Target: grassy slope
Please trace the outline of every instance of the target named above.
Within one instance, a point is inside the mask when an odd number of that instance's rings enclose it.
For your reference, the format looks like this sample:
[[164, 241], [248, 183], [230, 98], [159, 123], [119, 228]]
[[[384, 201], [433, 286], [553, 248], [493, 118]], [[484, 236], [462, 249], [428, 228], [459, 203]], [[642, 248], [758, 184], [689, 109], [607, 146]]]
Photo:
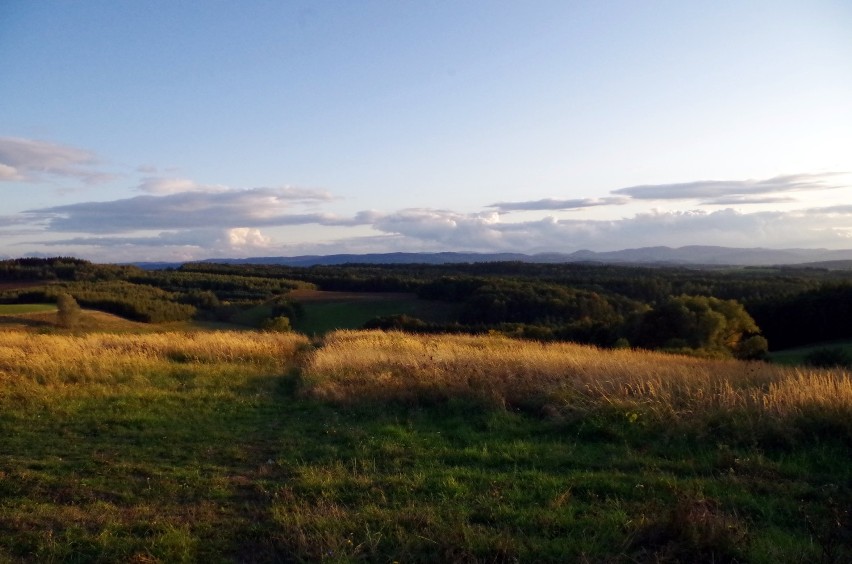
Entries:
[[[850, 499], [850, 443], [816, 429], [774, 444], [730, 425], [736, 420], [717, 419], [715, 427], [658, 425], [645, 412], [618, 407], [587, 410], [583, 416], [499, 407], [471, 396], [440, 401], [431, 396], [398, 401], [365, 397], [338, 401], [313, 399], [322, 382], [316, 356], [308, 358], [306, 383], [292, 369], [305, 340], [267, 334], [152, 335], [113, 337], [20, 336], [0, 333], [0, 554], [0, 559], [35, 561], [273, 561], [277, 560], [480, 561], [710, 561], [797, 562], [849, 558], [849, 521], [839, 512]], [[65, 362], [51, 363], [58, 350]]]
[[56, 304], [0, 304], [0, 315], [14, 315], [30, 313], [49, 312], [56, 311]]
[[808, 354], [820, 349], [842, 349], [852, 356], [852, 341], [828, 341], [807, 346], [788, 349], [773, 352], [769, 354], [770, 360], [775, 363], [792, 366], [805, 364], [805, 358]]

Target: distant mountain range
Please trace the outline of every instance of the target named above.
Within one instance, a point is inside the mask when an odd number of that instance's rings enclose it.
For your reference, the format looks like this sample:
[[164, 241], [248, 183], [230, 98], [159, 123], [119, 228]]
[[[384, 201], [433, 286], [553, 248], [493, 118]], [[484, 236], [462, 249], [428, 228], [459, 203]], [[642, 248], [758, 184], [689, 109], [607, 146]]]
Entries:
[[[664, 266], [768, 266], [795, 265], [834, 269], [852, 269], [852, 250], [736, 248], [713, 246], [687, 246], [676, 248], [660, 246], [602, 252], [582, 250], [571, 253], [542, 253], [538, 254], [445, 252], [433, 253], [403, 253], [308, 255], [289, 257], [213, 258], [201, 262], [236, 264], [269, 264], [304, 267], [318, 265], [364, 264], [447, 264], [514, 261], [541, 263], [576, 263], [640, 264]], [[178, 266], [183, 263], [134, 263], [143, 268], [158, 269]]]

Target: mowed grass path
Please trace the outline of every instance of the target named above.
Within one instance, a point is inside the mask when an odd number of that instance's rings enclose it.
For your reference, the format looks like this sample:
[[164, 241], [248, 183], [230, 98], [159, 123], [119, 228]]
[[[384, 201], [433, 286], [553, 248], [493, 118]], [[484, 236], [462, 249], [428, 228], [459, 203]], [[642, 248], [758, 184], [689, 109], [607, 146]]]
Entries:
[[[4, 332], [0, 342], [0, 561], [262, 562], [293, 561], [507, 562], [512, 561], [733, 561], [776, 562], [848, 561], [849, 469], [850, 440], [831, 429], [792, 425], [799, 435], [785, 438], [724, 417], [691, 425], [654, 420], [654, 410], [606, 401], [580, 406], [575, 396], [562, 403], [507, 402], [480, 389], [473, 349], [494, 357], [507, 341], [483, 338], [457, 342], [373, 333], [332, 334], [326, 347], [314, 351], [301, 336], [230, 332], [62, 336]], [[468, 383], [438, 394], [423, 385], [429, 370], [439, 383], [443, 366]], [[360, 396], [344, 395], [325, 385], [328, 378], [348, 375], [343, 354], [362, 375], [346, 391]], [[590, 370], [609, 353], [583, 348], [574, 352], [577, 373]], [[410, 377], [415, 395], [400, 394], [401, 385], [382, 397], [371, 382]], [[562, 356], [567, 350], [514, 343], [517, 354]], [[505, 392], [510, 371], [499, 372], [498, 393]], [[430, 352], [414, 365], [406, 350]], [[372, 347], [360, 355], [345, 347]]]

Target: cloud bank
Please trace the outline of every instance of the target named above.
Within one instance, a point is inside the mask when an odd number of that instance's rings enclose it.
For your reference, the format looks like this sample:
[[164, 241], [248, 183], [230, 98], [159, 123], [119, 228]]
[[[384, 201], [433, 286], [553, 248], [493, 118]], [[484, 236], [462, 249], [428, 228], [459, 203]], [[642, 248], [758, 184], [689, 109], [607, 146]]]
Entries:
[[[852, 247], [852, 205], [814, 206], [796, 211], [757, 211], [746, 213], [733, 207], [796, 203], [796, 195], [845, 187], [836, 183], [837, 173], [784, 175], [762, 180], [710, 180], [620, 188], [601, 198], [548, 198], [486, 204], [478, 213], [426, 207], [384, 211], [368, 210], [340, 214], [326, 211], [339, 200], [325, 190], [288, 186], [242, 188], [200, 183], [187, 178], [159, 176], [156, 166], [138, 167], [141, 177], [130, 191], [135, 196], [107, 201], [89, 201], [35, 208], [0, 217], [0, 233], [32, 249], [56, 249], [59, 253], [86, 255], [101, 260], [186, 260], [211, 257], [303, 254], [309, 253], [461, 250], [465, 251], [568, 252], [580, 249], [613, 250], [638, 246], [709, 244], [736, 247]], [[107, 176], [95, 169], [97, 161], [92, 152], [51, 143], [6, 137], [0, 139], [0, 181], [44, 181], [48, 175], [92, 184]], [[583, 209], [643, 203], [651, 201], [681, 202], [688, 205], [725, 207], [712, 211], [647, 211], [613, 220], [584, 218]], [[304, 226], [312, 234], [292, 244], [281, 233]], [[341, 236], [340, 228], [350, 228], [349, 236]]]

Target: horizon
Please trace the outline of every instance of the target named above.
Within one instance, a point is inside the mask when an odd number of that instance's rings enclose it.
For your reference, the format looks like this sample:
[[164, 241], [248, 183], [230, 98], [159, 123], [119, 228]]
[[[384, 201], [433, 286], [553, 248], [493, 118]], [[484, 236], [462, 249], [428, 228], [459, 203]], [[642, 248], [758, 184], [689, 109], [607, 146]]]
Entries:
[[205, 3], [6, 3], [0, 11], [0, 183], [6, 198], [0, 210], [0, 258], [73, 256], [97, 262], [182, 262], [206, 259], [378, 253], [564, 253], [698, 245], [742, 248], [852, 250], [852, 71], [852, 4], [826, 1], [757, 2], [735, 8], [708, 1], [638, 6], [629, 2], [435, 3], [362, 2], [212, 5]]

